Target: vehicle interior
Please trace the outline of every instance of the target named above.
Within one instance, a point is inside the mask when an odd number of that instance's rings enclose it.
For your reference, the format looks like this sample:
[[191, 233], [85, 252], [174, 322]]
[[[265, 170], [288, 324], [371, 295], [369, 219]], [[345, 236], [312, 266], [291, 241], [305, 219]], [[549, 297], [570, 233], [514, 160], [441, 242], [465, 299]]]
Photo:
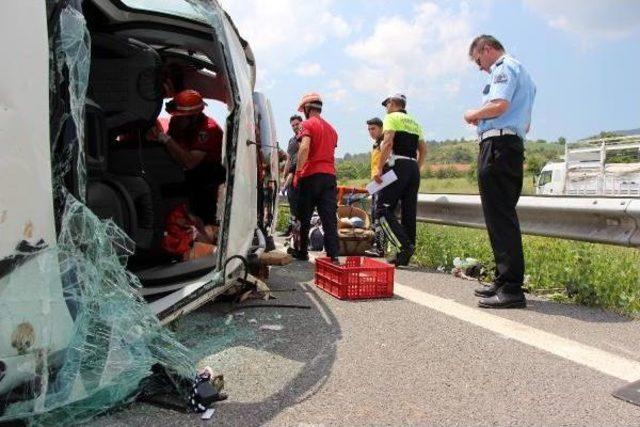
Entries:
[[[216, 267], [218, 256], [214, 254], [187, 261], [179, 259], [163, 250], [161, 245], [168, 213], [179, 204], [188, 202], [185, 173], [163, 145], [145, 138], [146, 131], [155, 125], [167, 99], [183, 89], [196, 89], [206, 99], [228, 104], [232, 98], [219, 43], [213, 39], [213, 32], [209, 26], [177, 17], [164, 16], [162, 25], [144, 17], [150, 12], [127, 10], [120, 2], [95, 0], [83, 2], [83, 11], [91, 37], [91, 64], [86, 105], [85, 136], [85, 150], [87, 173], [86, 198], [88, 207], [101, 218], [110, 218], [128, 234], [136, 245], [128, 266], [145, 287], [161, 286], [202, 276]], [[223, 164], [225, 160], [225, 145], [230, 137], [226, 134], [225, 117], [213, 117], [225, 131], [223, 142]], [[222, 218], [225, 197], [218, 197], [218, 218]]]

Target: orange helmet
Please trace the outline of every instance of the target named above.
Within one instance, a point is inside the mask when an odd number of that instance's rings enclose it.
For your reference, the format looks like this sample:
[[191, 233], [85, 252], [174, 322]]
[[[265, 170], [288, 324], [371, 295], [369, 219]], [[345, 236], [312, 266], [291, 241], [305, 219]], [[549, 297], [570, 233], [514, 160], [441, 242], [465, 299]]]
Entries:
[[315, 92], [310, 92], [312, 93], [305, 94], [302, 98], [299, 104], [298, 109], [299, 112], [304, 112], [304, 107], [310, 104], [314, 107], [322, 109], [322, 100], [319, 94]]
[[193, 115], [201, 113], [206, 105], [200, 93], [194, 90], [184, 90], [175, 95], [173, 99], [166, 104], [166, 111], [173, 116], [182, 116]]

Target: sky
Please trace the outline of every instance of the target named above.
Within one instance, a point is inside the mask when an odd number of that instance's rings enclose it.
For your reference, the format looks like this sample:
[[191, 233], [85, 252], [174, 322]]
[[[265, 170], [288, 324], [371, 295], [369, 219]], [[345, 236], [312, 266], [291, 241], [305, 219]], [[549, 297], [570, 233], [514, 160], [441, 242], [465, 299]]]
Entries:
[[291, 135], [288, 119], [295, 111], [300, 98], [306, 92], [317, 91], [325, 98], [323, 115], [339, 133], [338, 154], [367, 152], [371, 146], [366, 130], [365, 120], [385, 114], [381, 102], [388, 94], [402, 92], [408, 97], [407, 109], [423, 126], [427, 139], [471, 138], [475, 130], [464, 123], [462, 117], [465, 109], [478, 107], [487, 75], [480, 72], [467, 56], [468, 46], [475, 36], [484, 33], [494, 35], [528, 70], [538, 87], [529, 139], [556, 140], [560, 135], [571, 141], [607, 130], [640, 128], [640, 0], [475, 0], [471, 1], [355, 0], [220, 0], [254, 51], [257, 64], [257, 90], [266, 94], [272, 102], [280, 144], [285, 146]]

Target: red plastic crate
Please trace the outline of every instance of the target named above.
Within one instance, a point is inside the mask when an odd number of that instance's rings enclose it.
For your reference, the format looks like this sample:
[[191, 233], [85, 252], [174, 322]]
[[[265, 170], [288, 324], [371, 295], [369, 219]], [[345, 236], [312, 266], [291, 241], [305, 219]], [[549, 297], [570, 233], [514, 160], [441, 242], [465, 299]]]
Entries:
[[344, 264], [337, 266], [332, 264], [329, 258], [316, 258], [316, 286], [337, 298], [347, 300], [378, 298], [387, 298], [393, 296], [394, 282], [394, 266], [366, 257], [354, 256], [348, 256]]

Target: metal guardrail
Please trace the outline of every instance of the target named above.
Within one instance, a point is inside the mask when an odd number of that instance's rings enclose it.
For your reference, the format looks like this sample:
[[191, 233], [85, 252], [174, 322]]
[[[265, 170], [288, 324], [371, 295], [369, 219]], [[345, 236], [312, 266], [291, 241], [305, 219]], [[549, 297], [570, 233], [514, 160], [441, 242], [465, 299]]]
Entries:
[[[584, 197], [559, 197], [521, 196], [517, 208], [522, 232], [526, 234], [631, 247], [640, 247], [640, 199], [634, 198]], [[419, 222], [484, 229], [485, 224], [479, 195], [429, 194], [419, 194], [417, 218]], [[286, 204], [286, 198], [281, 198], [282, 203]]]
[[[522, 196], [517, 206], [517, 210], [522, 232], [526, 234], [632, 247], [640, 247], [640, 199], [627, 198], [547, 197]], [[420, 194], [418, 205], [418, 221], [431, 223], [478, 228], [486, 228], [479, 195]]]

